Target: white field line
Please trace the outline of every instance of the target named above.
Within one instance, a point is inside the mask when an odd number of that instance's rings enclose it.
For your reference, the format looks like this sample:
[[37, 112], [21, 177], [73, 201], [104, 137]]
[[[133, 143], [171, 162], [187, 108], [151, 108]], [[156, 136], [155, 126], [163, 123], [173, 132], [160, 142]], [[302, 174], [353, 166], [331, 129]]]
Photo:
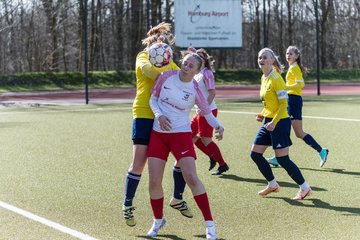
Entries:
[[11, 205], [6, 203], [2, 201], [0, 201], [0, 207], [1, 207], [8, 210], [32, 220], [55, 229], [61, 232], [66, 233], [70, 235], [79, 239], [86, 240], [97, 240], [97, 239], [85, 234], [69, 228], [62, 225], [46, 219], [42, 217], [36, 215], [24, 210]]
[[[305, 118], [316, 119], [329, 120], [342, 121], [359, 122], [360, 122], [360, 119], [342, 118], [332, 117], [328, 117], [310, 116], [302, 116]], [[219, 112], [226, 113], [239, 114], [250, 115], [254, 115], [254, 116], [258, 113], [253, 112], [249, 112], [233, 111], [223, 110], [219, 110]]]
[[[47, 110], [43, 111], [25, 112], [0, 112], [0, 115], [25, 114], [44, 113], [49, 113], [70, 112], [84, 112], [99, 111], [103, 111], [124, 110], [130, 110], [133, 108], [129, 107], [118, 107], [116, 108], [102, 108], [84, 109], [80, 109], [60, 110]], [[342, 118], [334, 117], [330, 117], [310, 116], [303, 116], [304, 118], [315, 119], [330, 120], [341, 121], [360, 122], [360, 119]], [[219, 112], [226, 113], [236, 114], [251, 115], [255, 115], [258, 113], [252, 112], [233, 111], [227, 110], [219, 110]]]
[[4, 112], [0, 112], [0, 115], [4, 115], [21, 114], [33, 114], [50, 113], [69, 112], [83, 112], [100, 111], [104, 111], [123, 110], [130, 110], [133, 108], [129, 107], [119, 107], [117, 108], [101, 108], [83, 109], [78, 109], [60, 110], [62, 109], [56, 110], [32, 111], [33, 112], [22, 111]]

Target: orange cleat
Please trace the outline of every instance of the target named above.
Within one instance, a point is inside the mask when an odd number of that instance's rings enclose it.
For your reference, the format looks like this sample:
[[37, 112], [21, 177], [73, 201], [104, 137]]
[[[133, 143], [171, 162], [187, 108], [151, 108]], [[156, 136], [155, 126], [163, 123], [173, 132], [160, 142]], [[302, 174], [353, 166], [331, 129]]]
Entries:
[[310, 195], [311, 195], [312, 191], [313, 190], [309, 187], [308, 189], [304, 190], [302, 190], [300, 189], [296, 196], [293, 198], [291, 199], [296, 200], [302, 200], [306, 197]]
[[273, 192], [277, 193], [278, 192], [280, 191], [280, 186], [278, 185], [274, 188], [270, 188], [272, 187], [268, 186], [264, 189], [258, 192], [259, 195], [261, 196], [265, 196]]

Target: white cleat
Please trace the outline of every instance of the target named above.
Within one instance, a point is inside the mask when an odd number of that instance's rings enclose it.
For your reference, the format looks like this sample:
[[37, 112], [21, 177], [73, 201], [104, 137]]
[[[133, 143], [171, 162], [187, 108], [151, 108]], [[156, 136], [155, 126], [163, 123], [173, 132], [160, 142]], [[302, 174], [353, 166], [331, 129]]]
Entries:
[[211, 240], [216, 240], [217, 238], [216, 229], [215, 225], [213, 221], [206, 221], [206, 239]]
[[148, 231], [147, 236], [149, 237], [153, 237], [157, 236], [158, 232], [159, 232], [159, 230], [165, 226], [166, 222], [165, 218], [161, 219], [154, 219], [153, 225], [152, 226], [150, 230]]

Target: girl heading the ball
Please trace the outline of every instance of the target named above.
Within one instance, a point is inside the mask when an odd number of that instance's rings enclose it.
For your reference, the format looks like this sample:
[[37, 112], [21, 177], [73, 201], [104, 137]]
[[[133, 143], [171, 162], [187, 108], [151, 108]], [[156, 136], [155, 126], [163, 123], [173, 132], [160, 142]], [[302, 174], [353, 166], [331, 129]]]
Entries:
[[[180, 68], [172, 61], [167, 65], [161, 68], [154, 67], [149, 61], [148, 56], [148, 49], [155, 43], [165, 43], [172, 47], [174, 43], [174, 37], [171, 32], [171, 24], [162, 22], [149, 30], [146, 37], [141, 42], [145, 45], [145, 49], [137, 54], [135, 70], [136, 78], [136, 96], [133, 103], [133, 107], [132, 111], [133, 115], [132, 128], [133, 154], [132, 161], [125, 179], [125, 196], [122, 209], [125, 221], [128, 226], [135, 226], [136, 222], [134, 216], [134, 212], [135, 208], [133, 204], [133, 200], [144, 168], [147, 160], [147, 154], [151, 131], [153, 126], [154, 119], [154, 115], [149, 105], [151, 93], [151, 89], [154, 85], [156, 80], [160, 73], [169, 70], [177, 70]], [[174, 167], [173, 171], [174, 181], [174, 195], [170, 205], [180, 211], [183, 216], [189, 217], [193, 217], [191, 212], [186, 203], [182, 198], [182, 194], [185, 188], [185, 183], [180, 168]]]

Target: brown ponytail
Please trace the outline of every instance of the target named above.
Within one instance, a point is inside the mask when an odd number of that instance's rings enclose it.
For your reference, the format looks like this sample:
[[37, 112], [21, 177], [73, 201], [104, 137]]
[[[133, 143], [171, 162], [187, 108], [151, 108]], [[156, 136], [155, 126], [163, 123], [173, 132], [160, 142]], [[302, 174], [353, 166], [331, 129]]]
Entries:
[[152, 28], [147, 32], [147, 37], [142, 40], [142, 44], [146, 46], [146, 48], [150, 47], [153, 43], [158, 42], [162, 42], [167, 44], [171, 47], [173, 46], [175, 42], [175, 38], [171, 32], [171, 24], [163, 22]]
[[296, 60], [296, 61], [300, 68], [303, 74], [309, 73], [308, 72], [307, 68], [302, 65], [301, 57], [301, 53], [299, 49], [297, 48], [299, 47], [293, 46], [289, 46], [287, 50], [293, 50], [296, 55], [297, 53], [298, 57]]
[[201, 48], [197, 50], [196, 49], [196, 53], [204, 60], [204, 66], [209, 69], [213, 72], [214, 72], [213, 65], [215, 61], [212, 56], [211, 56], [207, 53], [205, 49]]

